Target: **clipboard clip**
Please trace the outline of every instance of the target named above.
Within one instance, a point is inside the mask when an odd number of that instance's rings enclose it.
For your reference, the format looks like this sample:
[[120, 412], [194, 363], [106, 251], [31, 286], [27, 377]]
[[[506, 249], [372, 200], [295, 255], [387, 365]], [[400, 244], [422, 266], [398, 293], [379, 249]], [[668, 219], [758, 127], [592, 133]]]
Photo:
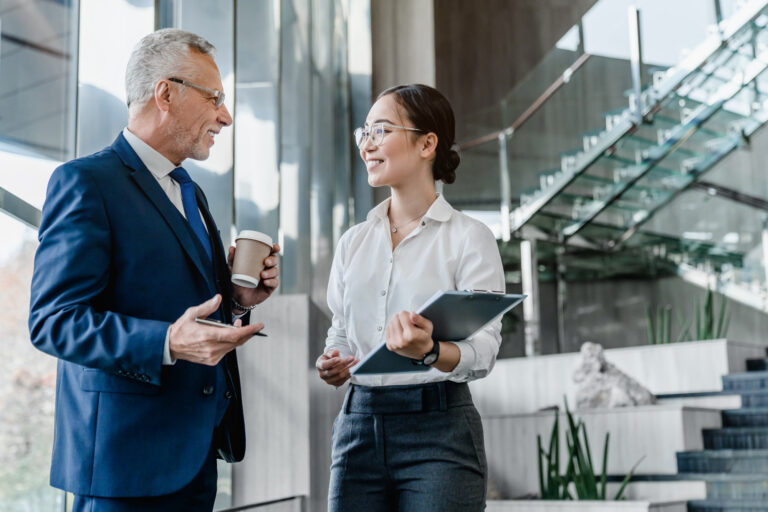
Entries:
[[482, 289], [467, 289], [463, 291], [470, 292], [487, 293], [502, 294], [502, 295], [506, 293], [505, 291], [492, 290]]

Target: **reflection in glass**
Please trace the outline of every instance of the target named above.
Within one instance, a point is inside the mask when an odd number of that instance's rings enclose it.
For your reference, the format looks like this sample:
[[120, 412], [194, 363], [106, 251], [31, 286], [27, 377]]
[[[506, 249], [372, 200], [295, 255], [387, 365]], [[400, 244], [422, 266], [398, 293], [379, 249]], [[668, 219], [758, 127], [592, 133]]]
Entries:
[[6, 241], [0, 250], [0, 343], [3, 347], [3, 356], [0, 360], [0, 511], [52, 512], [61, 509], [62, 493], [48, 485], [53, 438], [53, 418], [56, 375], [56, 360], [36, 350], [30, 342], [27, 327], [29, 296], [33, 257], [36, 246], [36, 232], [0, 212], [0, 238]]
[[15, 146], [57, 160], [66, 160], [74, 154], [74, 111], [75, 99], [77, 23], [78, 1], [56, 2], [37, 0], [0, 0], [0, 70], [0, 144]]

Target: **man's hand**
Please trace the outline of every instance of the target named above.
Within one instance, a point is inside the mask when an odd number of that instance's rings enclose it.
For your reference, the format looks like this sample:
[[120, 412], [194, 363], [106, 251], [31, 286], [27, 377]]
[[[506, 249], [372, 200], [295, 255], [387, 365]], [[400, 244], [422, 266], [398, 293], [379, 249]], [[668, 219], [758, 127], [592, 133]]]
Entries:
[[[280, 249], [279, 244], [274, 244], [271, 253], [264, 261], [265, 268], [260, 275], [259, 285], [254, 288], [243, 287], [233, 284], [233, 294], [236, 301], [240, 304], [245, 306], [249, 306], [261, 303], [269, 297], [279, 285], [278, 257]], [[228, 266], [231, 274], [235, 251], [235, 246], [230, 246], [227, 259]]]
[[319, 356], [315, 365], [318, 371], [320, 378], [330, 385], [338, 387], [345, 383], [351, 377], [349, 369], [360, 361], [351, 355], [342, 359], [338, 350], [334, 350], [329, 353]]
[[433, 347], [432, 335], [433, 325], [431, 321], [413, 312], [402, 311], [392, 318], [386, 328], [386, 344], [388, 349], [400, 355], [414, 359], [422, 359]]
[[215, 366], [227, 353], [242, 345], [265, 326], [261, 323], [241, 327], [239, 318], [235, 323], [237, 328], [214, 327], [194, 322], [196, 318], [206, 318], [217, 310], [222, 297], [218, 294], [203, 304], [188, 308], [182, 316], [170, 326], [169, 345], [170, 354], [174, 358], [211, 366]]

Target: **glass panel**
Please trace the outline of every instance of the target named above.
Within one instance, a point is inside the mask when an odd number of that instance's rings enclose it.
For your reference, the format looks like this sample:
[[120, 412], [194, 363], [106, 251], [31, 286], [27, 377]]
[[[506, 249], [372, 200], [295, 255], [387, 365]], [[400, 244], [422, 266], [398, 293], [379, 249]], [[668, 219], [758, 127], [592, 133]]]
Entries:
[[80, 13], [79, 76], [78, 127], [77, 156], [88, 155], [112, 144], [119, 132], [127, 125], [128, 115], [125, 99], [125, 75], [127, 63], [132, 50], [139, 39], [154, 29], [154, 0], [82, 0]]
[[46, 185], [51, 173], [58, 164], [74, 155], [75, 132], [76, 68], [78, 2], [54, 2], [39, 0], [0, 0], [0, 114], [0, 187], [38, 208], [42, 206]]
[[0, 70], [0, 113], [0, 151], [11, 147], [27, 151], [37, 156], [58, 160], [69, 159], [74, 153], [74, 120], [77, 38], [77, 1], [55, 2], [40, 0], [0, 0]]
[[685, 251], [681, 251], [681, 262], [706, 267], [711, 271], [718, 271], [723, 282], [737, 282], [748, 288], [758, 291], [765, 288], [765, 272], [763, 265], [762, 233], [768, 214], [762, 211], [715, 196], [711, 196], [704, 191], [690, 190], [682, 194], [643, 227], [647, 230], [680, 238], [689, 244]]
[[235, 168], [235, 224], [238, 229], [255, 229], [265, 232], [277, 240], [279, 223], [279, 182], [278, 159], [279, 115], [279, 82], [280, 6], [278, 2], [236, 2], [236, 45]]
[[[173, 27], [191, 31], [207, 39], [216, 47], [215, 61], [219, 69], [226, 99], [225, 106], [232, 113], [234, 92], [234, 41], [232, 28], [234, 24], [234, 1], [207, 2], [203, 0], [162, 0], [158, 2], [159, 17], [157, 21], [157, 28]], [[232, 179], [234, 127], [228, 127], [223, 129], [217, 137], [208, 159], [199, 161], [189, 159], [184, 162], [184, 167], [203, 190], [207, 196], [211, 212], [218, 227], [224, 244], [228, 247], [233, 223], [233, 186]], [[232, 498], [231, 465], [218, 460], [218, 489], [214, 509], [219, 510], [230, 507]]]
[[310, 216], [311, 154], [312, 127], [307, 121], [307, 114], [312, 108], [312, 55], [310, 45], [310, 0], [286, 0], [281, 3], [281, 83], [280, 87], [281, 103], [280, 222], [284, 254], [282, 259], [281, 288], [284, 293], [308, 293], [311, 287], [311, 255]]
[[[190, 31], [204, 37], [216, 47], [215, 61], [219, 69], [226, 98], [225, 105], [231, 114], [234, 106], [234, 43], [233, 35], [234, 15], [233, 1], [209, 2], [202, 0], [160, 0], [158, 4], [158, 11], [162, 14], [157, 21], [158, 28], [173, 27]], [[221, 233], [223, 243], [228, 247], [233, 223], [233, 189], [232, 176], [234, 127], [225, 127], [217, 136], [215, 145], [211, 149], [209, 158], [202, 161], [189, 159], [184, 162], [184, 167], [203, 190], [207, 196], [211, 212]]]
[[0, 247], [0, 334], [4, 357], [0, 358], [0, 512], [54, 512], [62, 509], [63, 493], [49, 486], [49, 473], [53, 440], [54, 400], [56, 377], [56, 360], [35, 349], [29, 340], [27, 321], [33, 257], [37, 245], [36, 232], [0, 212], [0, 236], [5, 241]]

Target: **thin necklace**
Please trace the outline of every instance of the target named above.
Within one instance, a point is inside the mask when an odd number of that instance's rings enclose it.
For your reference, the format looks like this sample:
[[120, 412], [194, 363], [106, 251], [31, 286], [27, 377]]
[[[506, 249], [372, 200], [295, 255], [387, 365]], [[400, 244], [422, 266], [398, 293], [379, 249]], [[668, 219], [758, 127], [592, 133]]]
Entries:
[[[429, 207], [420, 214], [403, 223], [400, 223], [400, 228], [401, 228], [408, 225], [415, 220], [422, 218], [424, 216], [431, 206], [431, 203]], [[398, 231], [398, 227], [393, 225], [391, 227], [391, 231], [392, 233], [396, 233]]]

